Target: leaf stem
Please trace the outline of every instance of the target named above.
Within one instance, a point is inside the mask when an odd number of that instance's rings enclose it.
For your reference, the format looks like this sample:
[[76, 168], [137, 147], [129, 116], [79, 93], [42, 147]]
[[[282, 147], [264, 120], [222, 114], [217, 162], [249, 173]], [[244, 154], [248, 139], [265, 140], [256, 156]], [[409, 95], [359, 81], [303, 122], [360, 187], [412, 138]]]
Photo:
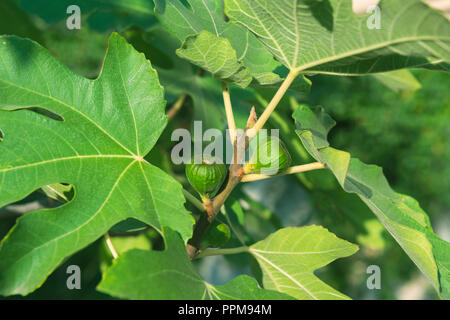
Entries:
[[222, 91], [224, 103], [226, 114], [229, 132], [230, 136], [230, 140], [233, 145], [235, 144], [236, 134], [236, 127], [233, 113], [232, 108], [230, 95], [229, 90], [227, 83], [223, 82], [222, 83]]
[[114, 260], [118, 258], [119, 255], [118, 254], [112, 243], [111, 239], [108, 232], [107, 234], [106, 232], [105, 237], [106, 243], [114, 259]]
[[172, 119], [182, 107], [186, 98], [186, 94], [184, 93], [182, 93], [170, 109], [166, 114], [168, 118], [168, 119]]
[[183, 194], [188, 201], [196, 207], [196, 208], [202, 212], [205, 212], [206, 210], [202, 202], [189, 192], [183, 188], [182, 190]]
[[249, 139], [253, 138], [265, 124], [276, 107], [292, 83], [298, 75], [298, 71], [291, 70], [266, 108], [252, 129], [248, 130], [247, 135]]
[[198, 258], [209, 256], [220, 255], [236, 254], [246, 252], [250, 251], [248, 250], [250, 249], [246, 246], [242, 246], [242, 247], [231, 248], [219, 249], [209, 249], [201, 252], [195, 257]]
[[244, 175], [241, 181], [244, 182], [248, 182], [261, 180], [275, 177], [285, 175], [298, 173], [321, 169], [325, 168], [325, 167], [322, 163], [318, 162], [313, 162], [315, 163], [312, 163], [301, 165], [291, 167], [284, 171], [280, 173], [275, 175], [253, 174]]

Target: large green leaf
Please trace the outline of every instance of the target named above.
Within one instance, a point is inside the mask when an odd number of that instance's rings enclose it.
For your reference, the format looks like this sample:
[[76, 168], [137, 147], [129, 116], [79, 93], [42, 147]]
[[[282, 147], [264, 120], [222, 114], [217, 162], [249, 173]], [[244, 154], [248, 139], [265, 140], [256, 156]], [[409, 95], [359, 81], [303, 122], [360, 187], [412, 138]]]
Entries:
[[382, 0], [380, 4], [381, 10], [381, 29], [369, 28], [367, 24], [370, 15], [358, 16], [352, 12], [352, 2], [347, 0], [329, 0], [325, 1], [307, 0], [225, 0], [225, 12], [232, 20], [245, 26], [257, 36], [286, 67], [297, 72], [322, 73], [357, 75], [411, 67], [429, 66], [431, 62], [450, 61], [450, 22], [438, 12], [432, 9], [419, 0]]
[[223, 15], [223, 6], [220, 0], [203, 0], [187, 1], [188, 5], [183, 4], [181, 0], [154, 0], [155, 4], [155, 10], [157, 17], [166, 29], [172, 33], [182, 42], [189, 36], [195, 35], [203, 31], [207, 31], [219, 37], [228, 39], [233, 50], [238, 59], [245, 67], [249, 69], [251, 76], [255, 78], [258, 83], [264, 85], [272, 84], [282, 81], [281, 77], [273, 71], [281, 65], [255, 36], [245, 28], [229, 22], [225, 22]]
[[[179, 45], [179, 41], [173, 36], [162, 28], [155, 28], [150, 31], [140, 35], [144, 41], [142, 47], [147, 56], [156, 66], [161, 84], [164, 86], [166, 98], [170, 101], [175, 101], [183, 92], [192, 98], [194, 107], [193, 121], [201, 121], [203, 130], [214, 128], [221, 130], [225, 130], [226, 119], [225, 110], [223, 106], [223, 100], [221, 82], [211, 77], [196, 71], [190, 63], [176, 55], [175, 52]], [[235, 121], [238, 127], [244, 127], [247, 121], [251, 106], [244, 98], [250, 96], [251, 92], [234, 86], [230, 88], [234, 110]], [[165, 54], [160, 57], [155, 56], [157, 52], [162, 52]], [[156, 65], [157, 60], [163, 62]]]
[[250, 247], [249, 251], [257, 260], [263, 272], [263, 283], [265, 288], [280, 291], [302, 300], [321, 300], [350, 299], [323, 282], [314, 275], [315, 270], [327, 265], [338, 258], [350, 256], [358, 250], [358, 246], [338, 238], [327, 230], [319, 226], [312, 226], [296, 228], [292, 227], [281, 229], [274, 233], [264, 240], [258, 242]]
[[225, 127], [226, 119], [223, 104], [223, 100], [220, 82], [211, 77], [203, 77], [195, 71], [190, 63], [176, 55], [174, 51], [178, 48], [179, 44], [177, 39], [163, 29], [157, 28], [145, 34], [144, 38], [145, 42], [145, 46], [150, 48], [149, 53], [151, 61], [153, 61], [152, 56], [158, 50], [165, 53], [165, 57], [164, 61], [171, 61], [171, 67], [157, 66], [159, 78], [165, 90], [166, 98], [175, 101], [181, 93], [187, 94], [192, 97], [194, 108], [194, 113], [193, 120], [202, 121], [202, 126], [204, 130], [211, 128], [216, 128], [222, 131]]
[[153, 0], [155, 4], [155, 14], [164, 27], [178, 38], [181, 43], [187, 36], [195, 34], [205, 30], [220, 36], [225, 28], [225, 21], [221, 15], [223, 12], [221, 0], [198, 0], [194, 1], [190, 0], [185, 1], [175, 0]]
[[349, 153], [330, 147], [327, 138], [328, 133], [336, 123], [326, 114], [322, 108], [317, 108], [313, 111], [309, 107], [302, 105], [295, 112], [293, 116], [296, 122], [297, 133], [305, 147], [314, 158], [328, 167], [333, 173], [344, 190], [351, 193], [356, 193], [372, 211], [413, 261], [431, 282], [439, 293], [444, 297], [450, 297], [449, 287], [450, 275], [450, 244], [437, 236], [433, 231], [428, 217], [415, 200], [408, 196], [396, 193], [389, 185], [381, 169], [373, 165], [367, 165], [355, 158], [351, 158]]
[[231, 45], [228, 39], [219, 37], [207, 31], [203, 31], [198, 34], [187, 37], [180, 48], [176, 51], [179, 56], [195, 64], [208, 71], [214, 76], [223, 80], [228, 80], [244, 88], [249, 85], [252, 80], [250, 72], [238, 59], [235, 51]]
[[166, 247], [164, 251], [131, 250], [120, 256], [105, 274], [97, 289], [101, 291], [117, 297], [131, 299], [156, 299], [160, 300], [171, 299], [189, 300], [196, 299], [230, 300], [243, 299], [267, 300], [272, 299], [293, 299], [289, 296], [275, 291], [261, 289], [255, 280], [247, 276], [240, 276], [221, 286], [214, 286], [203, 280], [195, 270], [187, 255], [184, 243], [178, 235], [169, 229], [165, 229], [164, 233], [166, 241]]
[[[143, 157], [153, 147], [168, 121], [164, 111], [165, 103], [156, 72], [142, 54], [138, 53], [117, 34], [112, 34], [102, 72], [98, 79], [91, 80], [78, 76], [57, 61], [44, 49], [34, 42], [4, 35], [0, 40], [0, 127], [4, 138], [0, 143], [0, 207], [24, 198], [33, 191], [45, 185], [56, 183], [68, 183], [74, 187], [75, 193], [72, 201], [58, 208], [29, 213], [19, 219], [14, 227], [0, 245], [0, 293], [4, 295], [28, 293], [38, 287], [63, 259], [97, 239], [116, 223], [131, 216], [160, 230], [164, 226], [169, 226], [180, 233], [185, 241], [191, 236], [193, 219], [184, 208], [181, 185], [161, 170], [145, 161]], [[28, 107], [38, 107], [41, 112], [34, 112]], [[57, 114], [63, 121], [55, 120]]]

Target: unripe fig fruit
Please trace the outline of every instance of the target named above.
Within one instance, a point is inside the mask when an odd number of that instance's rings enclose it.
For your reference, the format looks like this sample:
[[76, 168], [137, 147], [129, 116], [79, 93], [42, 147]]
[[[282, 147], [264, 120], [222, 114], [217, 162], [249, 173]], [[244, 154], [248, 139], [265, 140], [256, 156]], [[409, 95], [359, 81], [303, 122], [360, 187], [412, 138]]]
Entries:
[[206, 232], [201, 244], [201, 248], [218, 248], [224, 245], [230, 239], [231, 235], [230, 229], [229, 229], [228, 225], [214, 221], [211, 225]]
[[227, 169], [226, 165], [216, 158], [210, 157], [203, 157], [201, 163], [197, 164], [193, 161], [189, 164], [186, 165], [186, 175], [190, 183], [194, 188], [201, 196], [202, 200], [209, 199], [215, 196], [219, 190], [223, 183], [227, 175]]
[[258, 140], [256, 149], [252, 155], [248, 163], [244, 167], [245, 174], [254, 173], [260, 173], [273, 175], [281, 172], [289, 167], [291, 163], [291, 157], [287, 149], [282, 141], [276, 137], [269, 137], [262, 142]]

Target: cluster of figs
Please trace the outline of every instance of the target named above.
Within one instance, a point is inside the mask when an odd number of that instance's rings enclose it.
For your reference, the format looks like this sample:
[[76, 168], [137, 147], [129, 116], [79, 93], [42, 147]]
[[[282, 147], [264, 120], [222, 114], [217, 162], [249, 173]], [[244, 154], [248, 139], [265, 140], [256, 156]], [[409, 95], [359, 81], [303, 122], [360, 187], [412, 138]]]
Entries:
[[[204, 203], [209, 203], [217, 194], [220, 190], [228, 174], [227, 166], [219, 159], [212, 157], [202, 157], [198, 163], [194, 157], [190, 164], [186, 164], [186, 175], [190, 183], [193, 187], [200, 195]], [[250, 174], [267, 173], [262, 169], [269, 168], [273, 174], [280, 173], [289, 167], [291, 162], [291, 158], [284, 144], [277, 138], [273, 136], [268, 139], [260, 143], [258, 139], [256, 149], [251, 156], [249, 161], [243, 166], [244, 174]], [[200, 245], [200, 249], [209, 248], [215, 248], [223, 246], [231, 237], [231, 233], [227, 224], [219, 223], [216, 218], [208, 229]]]
[[[193, 161], [186, 165], [186, 175], [190, 184], [200, 195], [203, 201], [207, 201], [215, 196], [221, 188], [228, 173], [227, 167], [221, 160], [214, 157], [207, 157], [203, 156], [200, 163]], [[288, 168], [291, 162], [290, 155], [282, 141], [273, 136], [260, 143], [258, 142], [257, 146], [250, 159], [244, 166], [244, 174], [254, 174], [261, 173], [262, 169], [274, 168], [274, 163], [277, 168], [274, 172], [279, 173]], [[272, 152], [272, 148], [274, 150], [278, 149], [278, 152]]]

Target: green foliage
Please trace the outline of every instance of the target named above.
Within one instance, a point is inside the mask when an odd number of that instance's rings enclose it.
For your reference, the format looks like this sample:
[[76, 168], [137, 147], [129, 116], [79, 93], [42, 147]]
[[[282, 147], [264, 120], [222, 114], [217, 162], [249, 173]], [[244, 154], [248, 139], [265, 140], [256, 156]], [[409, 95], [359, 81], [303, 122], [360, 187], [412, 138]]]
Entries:
[[110, 243], [108, 243], [107, 239], [103, 238], [99, 247], [100, 264], [100, 269], [102, 273], [106, 272], [113, 262], [114, 258], [115, 258], [110, 250], [110, 246], [112, 245], [117, 254], [121, 255], [126, 252], [133, 249], [151, 250], [153, 249], [154, 235], [155, 230], [151, 229], [149, 231], [137, 234], [129, 234], [125, 233], [120, 236], [114, 236], [109, 238]]
[[406, 69], [401, 69], [403, 70], [399, 70], [383, 73], [374, 74], [372, 75], [387, 87], [396, 92], [401, 91], [415, 91], [421, 87], [420, 82], [418, 82], [416, 78]]
[[187, 37], [180, 49], [177, 50], [177, 54], [182, 58], [186, 59], [193, 63], [210, 72], [216, 77], [223, 80], [228, 80], [242, 87], [246, 87], [252, 80], [249, 70], [242, 65], [238, 60], [236, 54], [229, 41], [226, 39], [218, 37], [213, 34], [206, 31], [203, 31], [196, 35]]
[[305, 147], [315, 159], [326, 165], [333, 173], [344, 190], [351, 193], [356, 193], [374, 213], [420, 269], [432, 282], [436, 289], [445, 297], [449, 296], [447, 280], [450, 276], [449, 271], [449, 264], [450, 244], [441, 239], [434, 233], [427, 215], [413, 198], [394, 192], [390, 187], [380, 168], [372, 165], [367, 165], [355, 158], [351, 158], [349, 153], [332, 148], [327, 141], [327, 134], [336, 123], [321, 108], [317, 108], [313, 111], [306, 106], [302, 105], [295, 112], [293, 116], [297, 126], [297, 133]]
[[[280, 76], [274, 72], [280, 65], [249, 30], [228, 22], [224, 21], [221, 1], [217, 0], [208, 1], [210, 0], [188, 1], [190, 9], [179, 0], [154, 0], [156, 5], [155, 11], [158, 18], [164, 27], [172, 33], [182, 42], [190, 36], [197, 35], [203, 31], [206, 31], [218, 37], [214, 40], [217, 47], [220, 43], [226, 47], [228, 55], [236, 59], [248, 70], [246, 76], [249, 81], [253, 76], [258, 83], [266, 85], [276, 83], [281, 81]], [[213, 58], [212, 60], [207, 63], [216, 63]]]
[[86, 20], [90, 27], [101, 32], [113, 29], [121, 29], [131, 24], [137, 24], [148, 27], [152, 24], [153, 10], [154, 6], [152, 1], [142, 0], [110, 0], [106, 1], [102, 0], [60, 0], [56, 1], [48, 0], [42, 0], [38, 1], [30, 0], [14, 0], [19, 6], [28, 12], [37, 15], [47, 22], [52, 24], [67, 19], [67, 8], [72, 5], [79, 6], [82, 14], [87, 16]]
[[132, 299], [157, 299], [161, 300], [172, 299], [199, 299], [224, 300], [247, 299], [258, 300], [281, 299], [292, 299], [288, 296], [274, 291], [261, 289], [255, 280], [247, 276], [239, 276], [223, 286], [213, 286], [202, 279], [194, 269], [187, 255], [183, 241], [177, 234], [169, 229], [164, 231], [166, 242], [166, 249], [162, 252], [133, 249], [122, 255], [106, 273], [99, 286], [99, 290], [117, 297]]
[[[175, 52], [179, 45], [178, 40], [162, 28], [156, 28], [151, 31], [142, 35], [138, 33], [143, 39], [143, 48], [150, 48], [146, 53], [151, 61], [155, 62], [162, 61], [157, 67], [159, 77], [162, 85], [164, 86], [166, 95], [169, 99], [174, 100], [182, 93], [188, 94], [191, 97], [194, 109], [193, 121], [202, 121], [202, 125], [204, 129], [213, 128], [224, 129], [225, 115], [223, 108], [214, 107], [222, 102], [221, 86], [219, 82], [212, 78], [208, 77], [202, 77], [200, 73], [193, 68], [191, 64], [177, 56]], [[159, 52], [163, 52], [162, 57], [156, 55]], [[178, 76], [181, 72], [182, 77]]]
[[[179, 184], [161, 170], [144, 161], [142, 157], [152, 148], [166, 124], [163, 95], [156, 74], [144, 57], [136, 53], [120, 36], [113, 34], [110, 39], [109, 46], [101, 76], [93, 82], [73, 73], [59, 63], [34, 42], [13, 37], [1, 37], [0, 53], [4, 62], [0, 68], [2, 91], [0, 126], [5, 137], [0, 146], [0, 172], [2, 179], [0, 198], [0, 206], [19, 200], [43, 185], [62, 182], [74, 185], [76, 195], [70, 204], [51, 210], [29, 214], [20, 219], [14, 229], [2, 242], [0, 249], [0, 293], [5, 294], [25, 294], [37, 288], [50, 272], [66, 257], [97, 239], [116, 223], [130, 217], [136, 218], [158, 229], [169, 225], [182, 234], [186, 241], [191, 235], [192, 219], [183, 207], [184, 198]], [[26, 109], [30, 106], [38, 106], [61, 117], [65, 121], [59, 121]], [[26, 141], [28, 152], [18, 158], [16, 154], [21, 154], [22, 141]], [[44, 141], [48, 141], [38, 149], [32, 147]]]
[[[381, 30], [367, 27], [369, 15], [355, 15], [348, 0], [165, 0], [57, 1], [7, 0], [0, 2], [0, 46], [0, 294], [6, 296], [17, 294], [33, 298], [213, 299], [295, 299], [404, 298], [404, 288], [422, 277], [420, 270], [441, 298], [450, 298], [450, 244], [437, 236], [448, 233], [445, 217], [450, 205], [448, 175], [450, 171], [448, 74], [430, 70], [449, 71], [450, 22], [420, 0], [381, 0]], [[226, 129], [227, 119], [223, 103], [222, 82], [228, 82], [236, 127], [245, 128], [253, 105], [258, 116], [276, 105], [264, 127], [278, 130], [295, 167], [316, 160], [325, 165], [325, 169], [248, 183], [218, 190], [227, 173], [226, 165], [219, 168], [220, 180], [210, 193], [218, 196], [203, 204], [191, 192], [189, 169], [171, 162], [171, 133], [178, 128], [192, 129], [192, 121], [201, 121], [203, 129]], [[67, 276], [65, 269], [70, 262], [82, 266], [86, 289], [80, 294], [61, 289]], [[366, 267], [372, 263], [382, 267], [383, 290], [367, 292]], [[66, 29], [67, 6], [81, 6], [82, 30]], [[434, 298], [438, 296], [421, 283], [421, 297]], [[331, 145], [350, 151], [365, 161], [383, 166], [368, 165]], [[337, 125], [321, 106], [312, 110], [307, 105], [324, 105], [337, 121]], [[231, 165], [228, 184], [245, 170], [232, 171]], [[200, 238], [193, 262], [189, 248]], [[208, 220], [208, 226], [199, 233], [199, 225]], [[413, 194], [418, 201], [401, 193]], [[169, 109], [177, 114], [165, 116]]]
[[269, 289], [275, 289], [302, 300], [317, 299], [333, 300], [338, 299], [350, 299], [324, 283], [314, 275], [313, 271], [328, 264], [338, 258], [345, 257], [353, 254], [358, 250], [357, 246], [346, 241], [339, 239], [333, 234], [319, 226], [309, 226], [300, 228], [287, 228], [281, 229], [264, 240], [258, 242], [250, 247], [249, 251], [257, 260], [262, 269], [264, 286]]
[[390, 183], [396, 190], [413, 195], [431, 217], [450, 209], [450, 197], [442, 197], [442, 190], [450, 190], [450, 180], [441, 178], [450, 174], [450, 142], [447, 138], [450, 132], [447, 120], [450, 116], [450, 92], [446, 89], [450, 84], [450, 79], [446, 73], [413, 70], [413, 74], [421, 84], [421, 89], [414, 92], [402, 92], [396, 93], [386, 89], [376, 81], [366, 77], [360, 78], [339, 78], [321, 75], [314, 78], [315, 87], [308, 99], [308, 103], [312, 105], [322, 104], [337, 122], [337, 128], [330, 133], [331, 144], [339, 148], [344, 148], [352, 154], [356, 155], [364, 162], [377, 164], [382, 167]]
[[253, 32], [286, 67], [297, 72], [322, 73], [350, 75], [357, 75], [411, 67], [426, 67], [436, 62], [449, 62], [450, 58], [448, 49], [450, 26], [447, 19], [438, 12], [430, 8], [420, 0], [394, 0], [381, 2], [383, 26], [379, 29], [367, 28], [367, 16], [358, 16], [352, 12], [352, 2], [344, 0], [316, 1], [294, 1], [284, 0], [274, 1], [252, 0], [225, 0], [226, 13], [232, 21], [243, 25]]

